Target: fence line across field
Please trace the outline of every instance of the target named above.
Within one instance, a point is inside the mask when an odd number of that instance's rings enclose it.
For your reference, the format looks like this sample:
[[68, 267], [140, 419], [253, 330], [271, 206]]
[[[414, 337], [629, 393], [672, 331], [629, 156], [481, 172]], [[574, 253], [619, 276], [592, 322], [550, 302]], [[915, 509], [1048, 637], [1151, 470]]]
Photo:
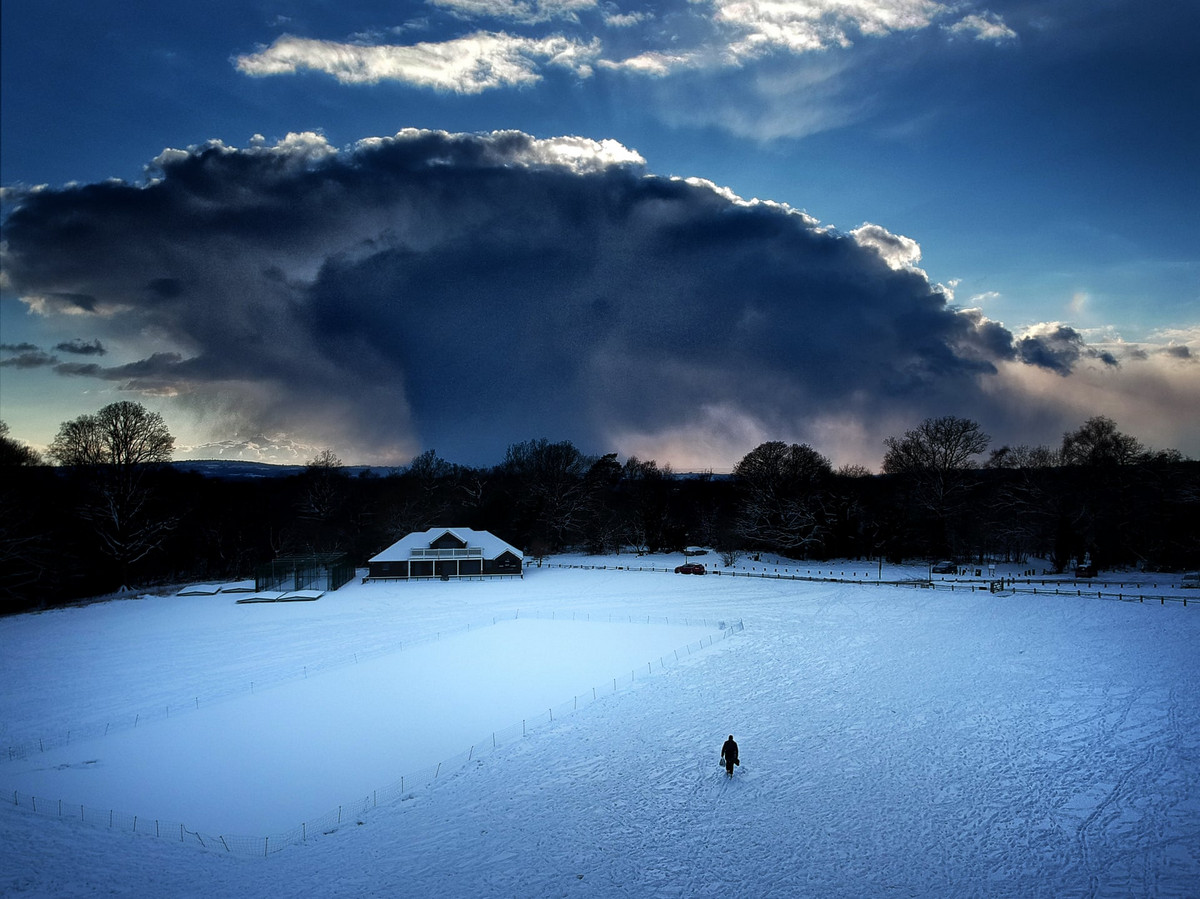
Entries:
[[[785, 566], [781, 572], [779, 567], [747, 570], [713, 569], [707, 572], [708, 576], [859, 585], [929, 588], [963, 592], [1018, 593], [1053, 596], [1076, 596], [1130, 602], [1178, 603], [1185, 607], [1189, 604], [1189, 596], [1147, 592], [1140, 589], [1143, 585], [1133, 581], [1116, 581], [1067, 579], [1058, 581], [1035, 577], [1022, 577], [933, 579], [919, 576], [888, 579], [872, 577], [864, 571], [862, 577], [851, 568], [831, 568], [827, 575], [820, 567], [814, 576], [810, 567], [805, 574], [795, 573]], [[629, 565], [625, 566], [545, 563], [544, 567], [571, 569], [672, 573], [675, 569], [667, 567]], [[1097, 590], [1097, 586], [1110, 588], [1108, 592]], [[846, 577], [846, 569], [852, 572]]]
[[[709, 634], [610, 679], [522, 721], [484, 735], [463, 752], [428, 767], [405, 774], [396, 781], [283, 832], [261, 836], [209, 834], [187, 828], [184, 824], [101, 808], [94, 808], [60, 799], [51, 800], [12, 790], [11, 803], [41, 817], [54, 817], [118, 831], [164, 838], [230, 854], [260, 857], [334, 833], [345, 823], [361, 823], [362, 817], [377, 806], [412, 797], [418, 789], [437, 780], [441, 774], [456, 771], [485, 754], [528, 736], [529, 732], [616, 693], [671, 666], [685, 662], [689, 656], [744, 630], [742, 619], [713, 622], [703, 619], [682, 619], [689, 626], [717, 626], [719, 634]], [[670, 623], [666, 618], [631, 616], [629, 622]], [[533, 617], [555, 620], [593, 620], [589, 618], [570, 618], [534, 613]], [[627, 616], [608, 616], [608, 621], [625, 620]], [[8, 801], [7, 791], [0, 799]]]
[[50, 735], [44, 735], [7, 746], [0, 758], [12, 761], [81, 741], [127, 730], [223, 701], [268, 689], [327, 671], [335, 670], [438, 641], [443, 638], [468, 633], [506, 621], [521, 619], [659, 624], [722, 628], [724, 623], [702, 618], [600, 614], [585, 612], [558, 613], [517, 609], [510, 614], [493, 616], [490, 621], [471, 623], [418, 635], [389, 646], [375, 647], [267, 674], [204, 694], [185, 698], [171, 704], [164, 704], [100, 723], [87, 723]]

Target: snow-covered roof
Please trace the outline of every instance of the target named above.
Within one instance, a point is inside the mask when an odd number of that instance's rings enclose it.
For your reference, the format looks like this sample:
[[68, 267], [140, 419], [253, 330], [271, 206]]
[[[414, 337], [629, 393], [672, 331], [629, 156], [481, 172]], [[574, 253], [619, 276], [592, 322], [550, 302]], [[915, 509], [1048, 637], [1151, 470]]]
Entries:
[[423, 532], [414, 532], [403, 538], [370, 559], [369, 562], [390, 562], [411, 560], [413, 549], [428, 549], [435, 540], [448, 533], [452, 535], [470, 547], [482, 549], [483, 559], [495, 559], [506, 551], [511, 553], [517, 558], [523, 560], [523, 553], [511, 545], [487, 531], [455, 527], [456, 528], [435, 527]]

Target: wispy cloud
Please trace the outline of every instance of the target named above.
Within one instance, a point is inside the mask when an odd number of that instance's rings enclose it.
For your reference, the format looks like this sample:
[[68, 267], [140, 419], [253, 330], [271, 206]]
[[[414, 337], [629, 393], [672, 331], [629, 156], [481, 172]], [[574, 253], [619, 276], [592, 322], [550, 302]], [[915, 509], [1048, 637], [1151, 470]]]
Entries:
[[492, 18], [528, 24], [544, 22], [556, 19], [575, 20], [579, 12], [597, 7], [597, 0], [534, 0], [530, 3], [523, 0], [430, 0], [432, 5], [452, 11], [470, 20]]
[[604, 23], [608, 26], [614, 28], [626, 28], [631, 27], [652, 19], [654, 17], [651, 13], [643, 11], [636, 12], [606, 12], [604, 15]]
[[517, 86], [541, 80], [541, 66], [561, 67], [587, 77], [600, 51], [598, 38], [586, 43], [561, 36], [534, 38], [481, 31], [445, 42], [424, 42], [411, 45], [359, 45], [285, 35], [258, 52], [237, 57], [234, 64], [245, 74], [256, 76], [293, 74], [303, 69], [324, 72], [347, 84], [377, 83], [387, 79], [464, 94], [475, 94], [492, 88]]
[[[926, 0], [715, 0], [710, 4], [684, 4], [671, 15], [687, 27], [662, 33], [657, 16], [644, 12], [617, 12], [599, 7], [595, 0], [431, 0], [432, 5], [477, 28], [471, 33], [455, 38], [404, 45], [378, 42], [362, 36], [346, 40], [321, 39], [285, 34], [268, 46], [233, 59], [240, 72], [255, 76], [294, 74], [302, 70], [325, 72], [346, 84], [376, 83], [387, 80], [467, 94], [539, 81], [544, 67], [561, 67], [586, 77], [597, 67], [656, 77], [699, 69], [709, 71], [738, 68], [774, 54], [800, 56], [836, 48], [850, 48], [857, 41], [924, 29], [955, 14], [959, 7]], [[988, 12], [966, 15], [946, 30], [995, 42], [1017, 36], [997, 14]], [[558, 31], [524, 36], [483, 27], [498, 21], [526, 28], [554, 23]], [[605, 48], [600, 28], [634, 33]], [[640, 47], [637, 52], [621, 53], [628, 46]]]
[[952, 25], [946, 26], [946, 30], [952, 34], [972, 37], [977, 40], [1001, 43], [1016, 40], [1018, 36], [1017, 32], [1007, 25], [1000, 16], [990, 12], [968, 15]]
[[806, 53], [834, 47], [848, 47], [858, 36], [879, 37], [895, 32], [926, 28], [946, 7], [932, 0], [756, 0], [715, 0], [715, 22], [732, 28], [736, 35], [730, 46], [736, 58], [753, 57], [779, 48], [794, 53]]

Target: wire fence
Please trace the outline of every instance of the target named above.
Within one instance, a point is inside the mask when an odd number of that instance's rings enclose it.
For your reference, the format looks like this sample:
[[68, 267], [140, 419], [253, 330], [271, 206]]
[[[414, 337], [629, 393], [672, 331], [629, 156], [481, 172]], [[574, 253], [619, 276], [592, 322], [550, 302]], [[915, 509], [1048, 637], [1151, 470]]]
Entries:
[[701, 618], [599, 614], [584, 612], [560, 613], [518, 609], [509, 614], [493, 616], [489, 621], [470, 623], [411, 636], [394, 644], [362, 649], [288, 668], [281, 668], [257, 674], [253, 679], [225, 683], [201, 695], [180, 696], [175, 702], [142, 709], [101, 722], [85, 723], [51, 733], [23, 738], [8, 744], [0, 758], [13, 761], [79, 742], [138, 727], [204, 708], [215, 703], [262, 691], [327, 671], [335, 670], [492, 626], [502, 621], [528, 619], [665, 624], [723, 628], [725, 623]]
[[[261, 836], [211, 834], [189, 829], [184, 824], [108, 809], [90, 807], [60, 799], [51, 800], [12, 790], [11, 804], [38, 816], [53, 817], [117, 831], [168, 839], [216, 851], [258, 858], [335, 833], [346, 823], [362, 824], [362, 817], [376, 807], [413, 797], [417, 790], [436, 781], [441, 775], [460, 770], [476, 758], [523, 739], [532, 731], [684, 662], [692, 655], [744, 630], [743, 620], [714, 621], [706, 619], [645, 616], [594, 616], [583, 613], [564, 615], [517, 611], [510, 620], [525, 618], [558, 620], [657, 623], [716, 628], [713, 632], [606, 681], [510, 726], [483, 735], [465, 750], [434, 765], [404, 774], [398, 780], [285, 831]], [[13, 760], [69, 742], [69, 733], [61, 744], [42, 740], [9, 749], [9, 758]], [[471, 628], [466, 626], [424, 637], [409, 644], [433, 642], [445, 634], [468, 632]], [[497, 617], [492, 623], [510, 619]]]
[[[1067, 578], [1060, 580], [1032, 577], [975, 578], [952, 576], [941, 578], [921, 575], [886, 579], [870, 575], [865, 569], [860, 572], [848, 566], [811, 569], [798, 569], [764, 566], [761, 570], [713, 569], [706, 572], [707, 576], [858, 585], [893, 586], [941, 589], [955, 592], [1024, 593], [1034, 595], [1075, 596], [1130, 602], [1178, 603], [1185, 607], [1190, 603], [1186, 593], [1172, 594], [1162, 592], [1162, 584], [1145, 584], [1135, 580], [1127, 581]], [[548, 563], [544, 567], [571, 569], [672, 573], [675, 569], [653, 566], [622, 566]], [[1199, 594], [1191, 598], [1194, 606]]]

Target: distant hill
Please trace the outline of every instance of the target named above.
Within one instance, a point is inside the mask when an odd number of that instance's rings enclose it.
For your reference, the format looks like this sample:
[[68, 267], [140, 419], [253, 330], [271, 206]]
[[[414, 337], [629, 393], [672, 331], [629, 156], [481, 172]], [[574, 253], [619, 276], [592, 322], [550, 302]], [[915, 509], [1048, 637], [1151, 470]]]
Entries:
[[[194, 472], [209, 478], [224, 480], [249, 480], [290, 477], [302, 473], [306, 466], [302, 464], [277, 464], [235, 459], [212, 459], [208, 460], [178, 460], [170, 463], [171, 467], [181, 472]], [[367, 474], [383, 477], [404, 470], [404, 466], [380, 466], [348, 465], [340, 469], [351, 477], [359, 477]], [[677, 472], [675, 476], [681, 480], [707, 478], [718, 481], [731, 479], [731, 474], [707, 472], [703, 473]]]
[[[194, 472], [209, 478], [224, 480], [249, 480], [290, 477], [302, 473], [306, 466], [298, 464], [276, 464], [238, 460], [183, 460], [170, 463], [172, 468], [185, 472]], [[365, 472], [383, 477], [399, 469], [393, 467], [358, 466], [346, 466], [341, 470], [353, 477], [362, 476]]]

